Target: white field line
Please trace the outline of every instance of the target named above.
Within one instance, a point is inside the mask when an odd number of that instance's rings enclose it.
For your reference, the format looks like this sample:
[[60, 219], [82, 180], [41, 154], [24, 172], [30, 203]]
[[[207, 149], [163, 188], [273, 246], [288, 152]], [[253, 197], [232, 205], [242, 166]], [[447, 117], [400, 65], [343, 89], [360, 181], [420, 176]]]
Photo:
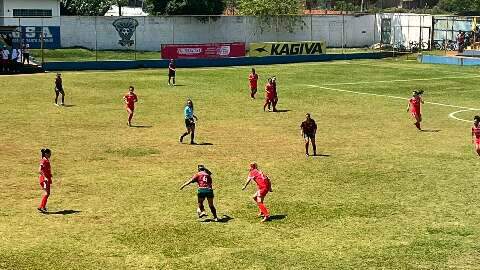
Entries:
[[[350, 93], [354, 94], [371, 96], [384, 97], [394, 99], [408, 100], [409, 98], [387, 95], [370, 93], [354, 91], [349, 90], [339, 89], [314, 85], [307, 85], [308, 87], [317, 88], [333, 91], [340, 92]], [[480, 111], [480, 109], [471, 108], [467, 107], [441, 103], [433, 102], [426, 101], [425, 103], [440, 106], [461, 109], [461, 110], [449, 114], [449, 117], [456, 120], [467, 122], [471, 122], [471, 121], [455, 117], [455, 114], [466, 111]]]
[[460, 121], [467, 122], [471, 123], [473, 120], [468, 120], [456, 117], [455, 115], [458, 113], [469, 111], [473, 111], [475, 110], [471, 110], [465, 109], [467, 110], [461, 110], [450, 113], [448, 116], [453, 119]]
[[389, 83], [400, 82], [421, 81], [441, 80], [448, 79], [463, 79], [480, 78], [480, 75], [475, 75], [471, 76], [458, 76], [442, 77], [428, 78], [410, 79], [406, 79], [386, 80], [370, 81], [350, 82], [336, 83], [332, 83], [322, 84], [325, 85], [329, 86], [342, 85], [357, 85], [362, 84], [383, 83]]

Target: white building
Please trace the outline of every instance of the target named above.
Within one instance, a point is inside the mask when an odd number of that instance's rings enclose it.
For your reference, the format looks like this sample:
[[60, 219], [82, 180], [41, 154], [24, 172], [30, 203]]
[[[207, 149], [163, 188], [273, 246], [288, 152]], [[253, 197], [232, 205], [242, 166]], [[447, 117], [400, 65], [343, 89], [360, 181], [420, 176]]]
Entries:
[[60, 0], [0, 0], [0, 25], [35, 25], [39, 26], [44, 25], [52, 25], [55, 17], [60, 17]]
[[[122, 16], [132, 17], [137, 16], [148, 16], [149, 14], [143, 11], [142, 7], [136, 7], [122, 6], [122, 8], [121, 12]], [[105, 16], [119, 16], [120, 12], [119, 13], [119, 8], [117, 5], [113, 5], [105, 14]]]

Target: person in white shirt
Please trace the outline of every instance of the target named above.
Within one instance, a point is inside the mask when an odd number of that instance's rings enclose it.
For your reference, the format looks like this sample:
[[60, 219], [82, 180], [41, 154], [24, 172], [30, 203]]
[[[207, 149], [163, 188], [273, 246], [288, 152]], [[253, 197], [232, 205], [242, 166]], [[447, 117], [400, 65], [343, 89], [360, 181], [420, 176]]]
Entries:
[[18, 70], [18, 65], [17, 65], [19, 54], [19, 50], [14, 48], [13, 47], [12, 52], [10, 66], [12, 72], [17, 72]]
[[6, 46], [3, 46], [2, 54], [1, 56], [2, 62], [3, 72], [7, 72], [8, 71], [8, 67], [9, 57], [10, 53]]
[[29, 44], [25, 44], [27, 45], [24, 45], [22, 55], [23, 53], [23, 57], [24, 57], [22, 62], [24, 65], [26, 60], [27, 64], [30, 64], [29, 55], [30, 57], [30, 50], [29, 52], [30, 47]]

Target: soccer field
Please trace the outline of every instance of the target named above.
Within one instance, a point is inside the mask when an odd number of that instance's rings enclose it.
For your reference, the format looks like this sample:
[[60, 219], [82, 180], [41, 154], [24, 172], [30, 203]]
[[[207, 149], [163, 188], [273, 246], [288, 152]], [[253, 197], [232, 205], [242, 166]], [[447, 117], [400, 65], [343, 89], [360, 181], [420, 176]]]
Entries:
[[[2, 76], [0, 87], [5, 91], [2, 100], [1, 143], [2, 198], [0, 206], [0, 269], [466, 269], [479, 269], [480, 249], [480, 190], [478, 170], [479, 158], [472, 147], [470, 131], [473, 116], [480, 113], [479, 94], [480, 74], [478, 68], [424, 65], [409, 61], [387, 59], [256, 66], [262, 87], [268, 76], [277, 75], [280, 113], [263, 112], [263, 90], [257, 100], [250, 100], [247, 79], [250, 67], [178, 69], [176, 87], [167, 86], [166, 70], [143, 70], [108, 72], [63, 72], [67, 107], [53, 106], [55, 75]], [[199, 222], [196, 215], [196, 189], [193, 184], [180, 192], [179, 187], [195, 173], [197, 164], [205, 164], [213, 173], [216, 207], [224, 222]], [[265, 200], [274, 220], [262, 224], [256, 216], [258, 209], [251, 199], [255, 187], [242, 191], [250, 161], [255, 161], [271, 178], [273, 190]], [[50, 215], [36, 212], [41, 196], [37, 169], [42, 147], [52, 148], [53, 186], [48, 205]], [[299, 126], [307, 111], [318, 124], [317, 146], [320, 157], [305, 157]], [[196, 135], [198, 145], [179, 144], [178, 138], [184, 132], [183, 107], [187, 98], [192, 98], [198, 120]], [[416, 131], [406, 107], [413, 89], [424, 89], [423, 132]], [[121, 100], [129, 85], [134, 85], [139, 98], [132, 128], [126, 126], [127, 115]]]

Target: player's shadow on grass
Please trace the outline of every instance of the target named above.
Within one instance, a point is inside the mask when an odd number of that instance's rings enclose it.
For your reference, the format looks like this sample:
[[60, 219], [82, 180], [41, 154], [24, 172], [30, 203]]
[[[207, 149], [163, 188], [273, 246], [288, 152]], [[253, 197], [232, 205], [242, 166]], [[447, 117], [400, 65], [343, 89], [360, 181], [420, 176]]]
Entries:
[[282, 113], [289, 112], [292, 110], [284, 109], [279, 109], [275, 111], [272, 112], [277, 113]]
[[173, 87], [183, 87], [187, 85], [181, 84], [177, 84]]
[[439, 132], [442, 130], [438, 129], [422, 129], [421, 132]]
[[326, 154], [318, 154], [314, 155], [310, 155], [310, 157], [329, 157], [332, 155]]
[[[220, 223], [226, 223], [233, 219], [233, 218], [227, 215], [224, 215], [220, 218], [219, 218], [217, 222]], [[205, 219], [200, 222], [203, 222], [207, 223], [210, 222], [216, 222], [211, 218], [207, 218], [209, 219]]]
[[77, 105], [71, 104], [67, 104], [65, 105], [62, 106], [68, 108], [70, 107], [74, 107]]
[[50, 215], [68, 215], [80, 213], [82, 211], [74, 210], [61, 210], [59, 211], [49, 212], [45, 212], [45, 214]]
[[278, 220], [282, 220], [286, 218], [288, 216], [285, 214], [280, 214], [278, 215], [271, 215], [269, 219], [271, 221]]
[[190, 145], [197, 146], [211, 146], [214, 144], [206, 142], [201, 142], [203, 143], [195, 143]]
[[132, 128], [152, 128], [152, 126], [150, 125], [131, 125]]

